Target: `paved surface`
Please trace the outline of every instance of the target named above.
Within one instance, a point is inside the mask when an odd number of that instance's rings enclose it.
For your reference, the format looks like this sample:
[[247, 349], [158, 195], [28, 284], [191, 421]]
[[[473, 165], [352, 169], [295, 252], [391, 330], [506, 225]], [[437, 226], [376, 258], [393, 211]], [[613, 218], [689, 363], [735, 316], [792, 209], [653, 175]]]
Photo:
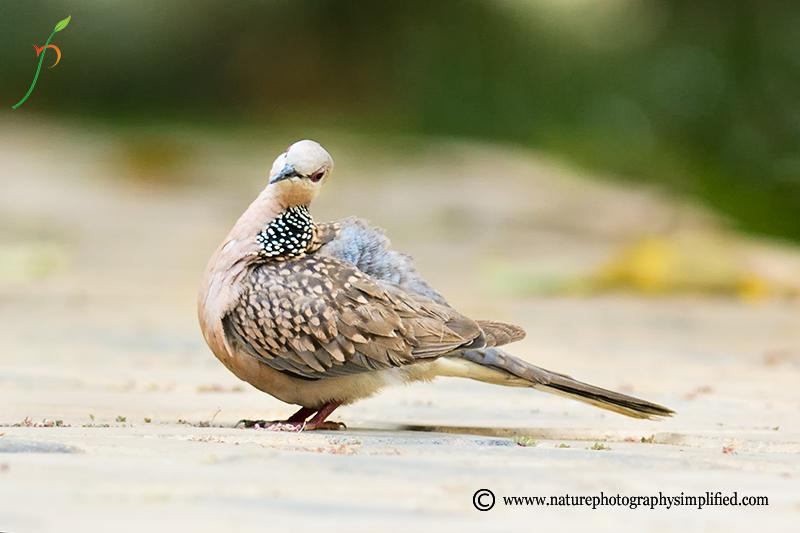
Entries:
[[[225, 142], [151, 134], [125, 137], [85, 126], [11, 123], [0, 135], [0, 425], [0, 531], [262, 531], [266, 529], [348, 531], [630, 530], [673, 531], [679, 528], [705, 531], [786, 530], [800, 521], [800, 308], [793, 300], [765, 300], [753, 305], [728, 297], [675, 296], [656, 300], [616, 294], [589, 297], [517, 296], [493, 291], [482, 266], [493, 258], [540, 260], [546, 276], [589, 268], [620, 242], [681, 224], [708, 225], [706, 216], [644, 191], [627, 191], [572, 178], [568, 171], [518, 153], [444, 146], [414, 154], [413, 163], [377, 152], [356, 164], [347, 143], [325, 143], [337, 157], [337, 173], [315, 211], [320, 220], [345, 216], [361, 203], [366, 217], [387, 228], [397, 248], [413, 253], [429, 279], [468, 315], [512, 321], [527, 328], [529, 336], [512, 351], [533, 362], [609, 388], [617, 388], [673, 407], [679, 415], [663, 422], [639, 422], [546, 394], [450, 379], [393, 390], [335, 413], [348, 430], [284, 435], [233, 428], [238, 419], [286, 417], [293, 409], [240, 383], [216, 361], [202, 342], [194, 314], [195, 291], [206, 258], [259, 187], [272, 156], [270, 137]], [[504, 505], [503, 496], [678, 496], [717, 493], [768, 497], [769, 506], [597, 507]], [[510, 189], [480, 179], [496, 166], [492, 158], [508, 158]], [[472, 497], [478, 489], [491, 489], [498, 501], [487, 513], [475, 510]], [[427, 200], [414, 211], [409, 200], [409, 181]], [[476, 201], [483, 207], [463, 230]], [[530, 446], [517, 446], [514, 437], [527, 436]]]

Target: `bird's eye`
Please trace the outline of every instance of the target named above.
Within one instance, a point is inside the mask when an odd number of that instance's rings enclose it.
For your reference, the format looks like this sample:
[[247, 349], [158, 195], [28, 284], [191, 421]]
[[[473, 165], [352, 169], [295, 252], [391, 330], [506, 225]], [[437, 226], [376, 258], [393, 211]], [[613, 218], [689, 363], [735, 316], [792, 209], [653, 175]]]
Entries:
[[309, 177], [312, 182], [319, 182], [322, 178], [324, 175], [325, 170], [326, 169], [322, 168], [312, 173]]

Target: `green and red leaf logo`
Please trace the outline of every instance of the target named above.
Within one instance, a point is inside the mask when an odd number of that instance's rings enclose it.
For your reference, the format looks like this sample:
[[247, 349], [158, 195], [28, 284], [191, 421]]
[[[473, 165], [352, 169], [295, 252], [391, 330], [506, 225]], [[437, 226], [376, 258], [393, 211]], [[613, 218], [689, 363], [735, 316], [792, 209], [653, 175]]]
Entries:
[[29, 90], [25, 96], [20, 102], [13, 106], [14, 110], [25, 101], [31, 93], [36, 83], [47, 48], [53, 48], [58, 55], [55, 63], [49, 68], [52, 68], [57, 65], [61, 58], [61, 51], [54, 45], [50, 45], [50, 41], [56, 32], [60, 31], [67, 26], [72, 16], [68, 16], [67, 18], [59, 22], [43, 47], [39, 48], [35, 44], [33, 45], [37, 52], [37, 57], [41, 57], [38, 65], [35, 77]]

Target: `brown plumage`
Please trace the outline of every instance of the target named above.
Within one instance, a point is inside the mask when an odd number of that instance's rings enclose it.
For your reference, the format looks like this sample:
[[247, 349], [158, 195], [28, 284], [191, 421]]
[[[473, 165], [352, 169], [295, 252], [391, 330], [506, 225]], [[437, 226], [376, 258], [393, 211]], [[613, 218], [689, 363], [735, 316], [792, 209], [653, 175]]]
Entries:
[[535, 367], [497, 348], [524, 338], [523, 328], [495, 321], [475, 321], [458, 313], [443, 297], [420, 278], [409, 257], [390, 250], [389, 243], [382, 232], [353, 217], [331, 224], [315, 224], [307, 208], [333, 169], [333, 161], [323, 148], [312, 141], [301, 141], [291, 146], [273, 165], [269, 184], [243, 215], [209, 261], [199, 298], [199, 317], [204, 336], [215, 355], [239, 378], [286, 402], [303, 406], [290, 420], [268, 424], [268, 429], [294, 430], [332, 427], [324, 420], [337, 406], [373, 395], [386, 386], [444, 376], [460, 376], [503, 385], [531, 387], [562, 395], [636, 418], [670, 416], [672, 411], [656, 404], [582, 383], [566, 376]]

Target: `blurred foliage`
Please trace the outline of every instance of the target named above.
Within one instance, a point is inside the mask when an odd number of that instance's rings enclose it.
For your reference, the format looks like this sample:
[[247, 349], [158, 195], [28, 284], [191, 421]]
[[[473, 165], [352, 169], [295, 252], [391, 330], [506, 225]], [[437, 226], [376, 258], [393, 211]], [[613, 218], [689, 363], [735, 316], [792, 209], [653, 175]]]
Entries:
[[606, 263], [596, 274], [589, 289], [618, 288], [629, 288], [645, 294], [658, 295], [677, 292], [734, 294], [742, 299], [756, 301], [770, 296], [769, 281], [750, 269], [740, 255], [735, 241], [727, 241], [719, 235], [683, 235], [672, 238], [644, 238], [623, 248]]
[[62, 269], [68, 262], [68, 252], [57, 244], [50, 242], [31, 241], [12, 244], [0, 244], [0, 283], [11, 281], [32, 280], [39, 280]]
[[588, 270], [568, 264], [548, 266], [538, 259], [514, 260], [506, 258], [493, 258], [482, 265], [480, 278], [484, 287], [494, 293], [508, 296], [554, 294], [589, 295], [608, 290], [620, 290], [656, 297], [680, 293], [731, 296], [747, 302], [759, 302], [772, 298], [797, 301], [800, 297], [800, 257], [795, 246], [744, 238], [735, 232], [695, 229], [675, 233], [669, 236], [644, 236], [615, 248], [602, 263]]
[[54, 40], [64, 55], [56, 70], [45, 72], [30, 99], [14, 113], [48, 112], [92, 115], [117, 121], [175, 118], [293, 126], [293, 132], [314, 123], [362, 128], [377, 134], [416, 133], [490, 139], [556, 151], [586, 166], [636, 180], [648, 180], [700, 198], [738, 220], [744, 228], [800, 240], [800, 3], [747, 0], [412, 0], [391, 3], [362, 0], [195, 0], [112, 2], [98, 0], [46, 2], [34, 1], [0, 3], [1, 98], [9, 107], [25, 94], [36, 65], [32, 44], [42, 45], [55, 22], [72, 14], [71, 25]]

